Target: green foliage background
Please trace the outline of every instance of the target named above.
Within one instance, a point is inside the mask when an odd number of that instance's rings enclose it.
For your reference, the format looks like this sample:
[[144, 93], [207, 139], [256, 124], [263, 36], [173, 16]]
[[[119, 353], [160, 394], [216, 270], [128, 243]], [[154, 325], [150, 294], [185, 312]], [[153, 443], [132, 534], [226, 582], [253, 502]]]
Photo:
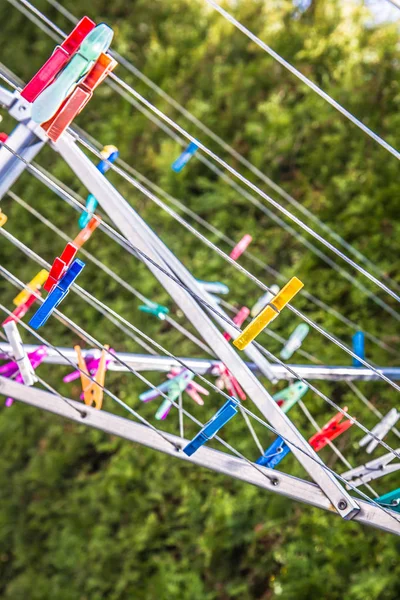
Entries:
[[[191, 467], [149, 450], [17, 404], [10, 410], [0, 409], [0, 596], [6, 600], [118, 600], [135, 599], [228, 600], [307, 599], [392, 600], [400, 597], [399, 541], [393, 536], [354, 524], [202, 469]], [[92, 0], [89, 6], [69, 0], [62, 3], [76, 15], [87, 15], [110, 24], [116, 32], [113, 47], [320, 218], [399, 282], [398, 165], [396, 161], [199, 0], [108, 1]], [[236, 240], [249, 231], [254, 237], [252, 251], [287, 278], [296, 273], [313, 294], [396, 349], [400, 340], [395, 319], [194, 159], [178, 177], [169, 169], [180, 150], [179, 146], [124, 99], [104, 84], [76, 122], [104, 144], [115, 143], [126, 161]], [[296, 13], [290, 0], [242, 0], [229, 7], [242, 22], [395, 147], [399, 147], [400, 103], [397, 26], [374, 27], [367, 12], [354, 2], [315, 0], [303, 16]], [[260, 292], [141, 194], [111, 172], [109, 177], [192, 271], [201, 279], [221, 279], [231, 286], [230, 300], [238, 305], [254, 303]], [[0, 4], [0, 59], [23, 80], [28, 80], [50, 53], [55, 43], [4, 0]], [[201, 356], [199, 350], [174, 331], [137, 311], [137, 300], [88, 262], [80, 284], [177, 355]], [[168, 304], [175, 318], [185, 321], [149, 272], [98, 231], [86, 247], [149, 298]], [[1, 206], [10, 219], [5, 228], [50, 262], [63, 246], [62, 240], [7, 196]], [[77, 234], [76, 213], [32, 177], [24, 174], [13, 190], [70, 236]], [[62, 309], [99, 340], [121, 350], [141, 352], [135, 342], [71, 294]], [[131, 376], [108, 374], [107, 384], [114, 393], [152, 420], [155, 406], [139, 407], [138, 396], [145, 386]], [[134, 76], [120, 66], [116, 73], [219, 154], [220, 150]], [[342, 383], [318, 386], [370, 428], [377, 420]], [[1, 264], [27, 282], [38, 268], [0, 237]], [[302, 297], [295, 305], [348, 344], [352, 330]], [[349, 357], [314, 332], [307, 339], [304, 348], [328, 364], [348, 364]], [[40, 155], [39, 162], [83, 196], [87, 194], [61, 160], [47, 147]], [[237, 418], [224, 431], [224, 437], [254, 461], [258, 454], [241, 421]], [[398, 402], [395, 392], [381, 382], [358, 386], [383, 413]], [[356, 465], [367, 458], [357, 444], [363, 433], [354, 427], [337, 444]], [[53, 318], [42, 333], [53, 344], [70, 346], [79, 340]], [[59, 383], [64, 370], [42, 366], [39, 374], [63, 393], [78, 398], [79, 386], [66, 387]], [[309, 391], [306, 400], [316, 419], [323, 424], [334, 412]], [[367, 356], [377, 364], [395, 365], [398, 358], [369, 343]], [[212, 394], [203, 409], [189, 405], [196, 417], [205, 421], [222, 402]], [[34, 3], [67, 32], [71, 25], [43, 0]], [[292, 314], [283, 314], [274, 329], [286, 337], [297, 323]], [[396, 302], [353, 272], [350, 279], [360, 281], [395, 309]], [[0, 300], [9, 307], [16, 290], [2, 279]], [[290, 414], [306, 436], [313, 432], [296, 407]], [[272, 277], [244, 257], [243, 264], [270, 285]], [[381, 494], [400, 485], [393, 475], [376, 485]], [[295, 475], [305, 474], [290, 456], [282, 467]], [[329, 465], [342, 470], [328, 449], [321, 453]], [[107, 397], [104, 409], [124, 415]], [[275, 353], [280, 346], [267, 336], [263, 342]], [[4, 115], [2, 130], [11, 131], [12, 121]], [[186, 423], [186, 436], [196, 433], [196, 428]], [[173, 415], [165, 427], [177, 431]], [[273, 437], [259, 430], [267, 446]], [[386, 439], [395, 448], [396, 437]]]

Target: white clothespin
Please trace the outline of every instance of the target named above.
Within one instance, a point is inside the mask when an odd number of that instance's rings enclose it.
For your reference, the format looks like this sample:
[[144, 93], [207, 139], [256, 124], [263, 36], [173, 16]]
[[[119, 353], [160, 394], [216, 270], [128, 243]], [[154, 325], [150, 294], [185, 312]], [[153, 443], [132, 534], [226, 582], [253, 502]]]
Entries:
[[[397, 462], [391, 465], [389, 463], [393, 461], [396, 457], [394, 453], [388, 453], [363, 465], [350, 470], [342, 474], [341, 476], [348, 481], [353, 486], [357, 487], [390, 473], [400, 470], [400, 462]], [[398, 454], [400, 453], [400, 448], [394, 451]]]
[[[394, 408], [389, 411], [377, 425], [372, 429], [371, 433], [380, 440], [382, 440], [392, 428], [400, 418], [400, 413]], [[369, 444], [366, 449], [366, 452], [370, 454], [377, 446], [379, 442], [375, 439], [369, 434], [368, 434], [362, 438], [359, 443], [359, 446], [362, 447]]]
[[37, 380], [34, 370], [29, 359], [24, 350], [23, 344], [16, 324], [13, 320], [3, 325], [8, 342], [11, 346], [14, 359], [18, 366], [22, 378], [25, 385], [32, 386]]

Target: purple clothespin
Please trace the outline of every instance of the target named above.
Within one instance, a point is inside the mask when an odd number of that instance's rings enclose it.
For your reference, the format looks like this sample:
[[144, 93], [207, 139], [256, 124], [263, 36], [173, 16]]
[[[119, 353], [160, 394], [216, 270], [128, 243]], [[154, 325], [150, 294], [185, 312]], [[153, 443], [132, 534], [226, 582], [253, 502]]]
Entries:
[[[28, 353], [28, 357], [34, 371], [42, 362], [47, 355], [48, 351], [46, 346], [39, 346], [34, 352]], [[18, 371], [18, 366], [16, 362], [10, 362], [0, 368], [0, 373], [6, 377], [12, 377], [17, 371], [18, 373], [16, 377], [15, 376], [15, 381], [19, 383], [23, 383], [23, 379], [21, 375]], [[8, 397], [5, 402], [5, 407], [11, 407], [14, 401], [11, 397]], [[5, 367], [8, 367], [8, 374], [3, 373], [2, 369]]]

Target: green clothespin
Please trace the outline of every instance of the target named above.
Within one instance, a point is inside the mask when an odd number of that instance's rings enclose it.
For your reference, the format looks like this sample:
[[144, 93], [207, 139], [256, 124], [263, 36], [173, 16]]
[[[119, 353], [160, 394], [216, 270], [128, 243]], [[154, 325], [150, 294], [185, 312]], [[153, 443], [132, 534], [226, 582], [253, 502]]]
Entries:
[[139, 306], [139, 310], [146, 313], [152, 314], [157, 317], [161, 320], [165, 320], [166, 316], [169, 312], [168, 308], [158, 304], [149, 300], [147, 305], [141, 305]]
[[400, 488], [397, 489], [382, 496], [375, 500], [380, 504], [385, 505], [385, 508], [389, 508], [394, 511], [400, 513]]
[[298, 381], [283, 390], [274, 395], [273, 398], [278, 404], [284, 413], [287, 413], [304, 395], [307, 391], [309, 389], [307, 385], [300, 381]]
[[176, 402], [179, 398], [179, 396], [183, 393], [190, 382], [194, 378], [194, 374], [186, 369], [183, 373], [171, 380], [168, 390], [167, 395], [169, 399], [165, 399], [160, 406], [155, 415], [156, 420], [164, 420], [167, 416], [172, 406], [172, 402]]
[[107, 51], [111, 43], [113, 36], [113, 30], [103, 23], [96, 27], [84, 38], [78, 51], [70, 60], [53, 83], [44, 90], [32, 104], [32, 120], [40, 124], [49, 120], [56, 112], [62, 103], [73, 91], [75, 87], [79, 82], [90, 70], [101, 54]]

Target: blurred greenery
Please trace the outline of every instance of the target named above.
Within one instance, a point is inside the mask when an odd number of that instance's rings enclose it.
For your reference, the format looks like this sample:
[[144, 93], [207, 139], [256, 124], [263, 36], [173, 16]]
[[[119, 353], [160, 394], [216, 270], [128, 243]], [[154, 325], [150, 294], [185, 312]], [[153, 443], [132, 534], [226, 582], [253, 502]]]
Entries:
[[[334, 516], [82, 426], [78, 426], [19, 404], [0, 411], [0, 596], [6, 600], [125, 600], [129, 599], [240, 600], [309, 600], [394, 600], [400, 597], [399, 543], [395, 536], [340, 520]], [[394, 159], [200, 0], [92, 1], [88, 7], [74, 0], [65, 0], [62, 5], [78, 16], [85, 14], [110, 24], [115, 31], [114, 48], [310, 210], [399, 283], [398, 163]], [[368, 341], [367, 356], [375, 364], [396, 365], [399, 336], [393, 315], [350, 284], [358, 281], [395, 311], [395, 301], [352, 270], [347, 280], [195, 159], [178, 176], [170, 169], [181, 147], [131, 104], [104, 83], [76, 122], [103, 144], [117, 144], [124, 160], [235, 240], [249, 231], [253, 236], [252, 252], [287, 278], [297, 274], [311, 293], [395, 349], [392, 354]], [[288, 0], [244, 0], [227, 5], [237, 18], [392, 145], [399, 146], [400, 103], [397, 25], [375, 25], [361, 3], [332, 0], [314, 0], [303, 14]], [[124, 180], [110, 172], [109, 178], [198, 278], [225, 281], [231, 288], [230, 300], [238, 306], [254, 303], [260, 292], [253, 283], [233, 269]], [[138, 311], [139, 301], [88, 261], [79, 283], [94, 295], [178, 356], [203, 356], [202, 352], [168, 325]], [[55, 42], [4, 0], [0, 4], [0, 60], [26, 82], [50, 54]], [[98, 231], [84, 247], [146, 296], [169, 307], [173, 316], [186, 326], [184, 317], [146, 269]], [[50, 262], [63, 248], [63, 240], [8, 196], [1, 204], [9, 219], [5, 229]], [[72, 238], [77, 233], [77, 214], [26, 172], [12, 189]], [[120, 351], [142, 351], [135, 341], [71, 293], [61, 310], [92, 335]], [[115, 73], [252, 180], [261, 183], [130, 72], [120, 66]], [[147, 385], [126, 374], [107, 374], [107, 387], [154, 423], [155, 405], [139, 406], [138, 395]], [[320, 389], [370, 428], [377, 420], [344, 384], [317, 383]], [[350, 345], [353, 330], [302, 296], [295, 306]], [[29, 281], [39, 268], [1, 236], [1, 264], [22, 280]], [[314, 331], [303, 347], [326, 364], [349, 364], [349, 357]], [[69, 169], [50, 148], [44, 148], [37, 161], [85, 198], [86, 192]], [[228, 425], [222, 436], [254, 461], [258, 452], [239, 417]], [[358, 385], [383, 414], [397, 403], [395, 391], [381, 382]], [[337, 443], [351, 462], [361, 464], [368, 456], [357, 447], [363, 432], [353, 426]], [[38, 374], [61, 392], [77, 400], [80, 386], [59, 383], [67, 369], [41, 366]], [[80, 339], [52, 318], [42, 331], [51, 344], [71, 346]], [[321, 425], [333, 415], [334, 411], [309, 391], [304, 400]], [[185, 402], [196, 417], [205, 422], [222, 403], [213, 393], [202, 408]], [[66, 32], [71, 24], [45, 0], [36, 0], [35, 5]], [[287, 311], [272, 328], [287, 337], [298, 321]], [[1, 302], [11, 308], [16, 289], [3, 279], [0, 284]], [[241, 263], [269, 285], [276, 280], [244, 256]], [[380, 480], [375, 487], [380, 495], [400, 485], [395, 475]], [[306, 436], [312, 429], [297, 406], [290, 415]], [[304, 478], [303, 469], [289, 456], [281, 468]], [[344, 471], [329, 448], [320, 453], [329, 466]], [[278, 342], [264, 335], [264, 343], [273, 353], [280, 350]], [[177, 432], [177, 416], [172, 412], [164, 427]], [[109, 397], [103, 408], [127, 416]], [[10, 133], [13, 123], [3, 110], [2, 129]], [[227, 252], [230, 248], [213, 234], [200, 230]], [[198, 427], [185, 421], [185, 436], [195, 435]], [[266, 446], [272, 439], [271, 433], [256, 429]], [[397, 441], [392, 433], [386, 440], [394, 448]], [[35, 341], [24, 332], [25, 342]]]

